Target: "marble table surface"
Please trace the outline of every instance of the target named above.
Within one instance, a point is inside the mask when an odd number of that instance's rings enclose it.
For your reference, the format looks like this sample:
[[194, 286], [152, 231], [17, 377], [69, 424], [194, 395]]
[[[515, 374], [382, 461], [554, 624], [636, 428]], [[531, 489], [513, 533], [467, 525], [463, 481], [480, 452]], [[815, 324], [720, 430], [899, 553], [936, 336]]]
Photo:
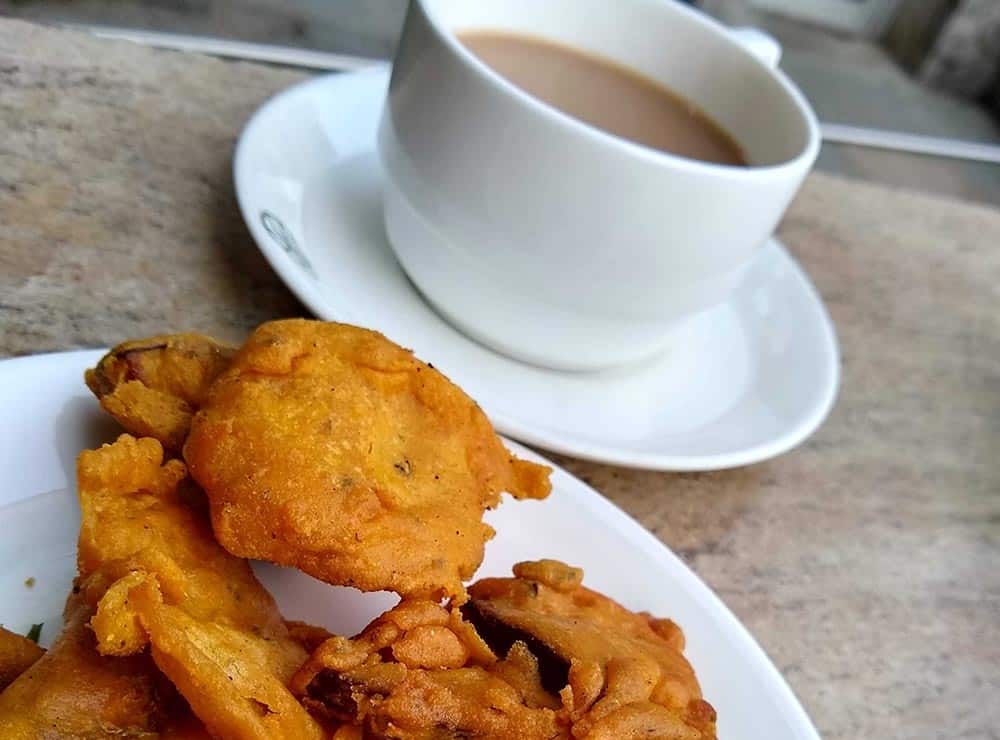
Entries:
[[[629, 512], [684, 558], [745, 622], [790, 681], [827, 740], [855, 738], [996, 738], [1000, 724], [1000, 287], [1000, 210], [813, 174], [780, 227], [780, 236], [813, 277], [837, 325], [843, 353], [843, 388], [828, 422], [803, 446], [775, 460], [737, 470], [705, 474], [669, 474], [635, 471], [565, 458], [556, 459]], [[264, 319], [306, 314], [258, 254], [235, 206], [230, 171], [233, 143], [246, 118], [269, 95], [305, 77], [301, 72], [160, 51], [9, 20], [0, 21], [0, 356], [107, 345], [121, 339], [190, 327], [233, 340]]]

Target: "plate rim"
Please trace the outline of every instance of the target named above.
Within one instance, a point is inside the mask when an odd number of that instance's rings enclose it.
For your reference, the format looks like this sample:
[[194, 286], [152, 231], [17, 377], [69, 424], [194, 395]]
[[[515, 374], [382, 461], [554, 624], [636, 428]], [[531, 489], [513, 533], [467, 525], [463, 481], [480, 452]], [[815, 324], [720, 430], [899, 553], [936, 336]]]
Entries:
[[[682, 454], [645, 451], [609, 443], [602, 444], [563, 436], [521, 421], [508, 413], [495, 410], [487, 414], [500, 433], [552, 452], [592, 461], [636, 469], [669, 472], [698, 472], [724, 470], [762, 462], [787, 452], [802, 443], [822, 425], [834, 407], [841, 384], [841, 359], [836, 330], [822, 297], [804, 269], [775, 235], [769, 238], [794, 275], [794, 281], [817, 309], [819, 330], [828, 377], [806, 413], [781, 433], [766, 441], [740, 450], [709, 454]], [[232, 173], [235, 191], [241, 214], [258, 249], [285, 284], [314, 315], [327, 320], [336, 320], [320, 290], [320, 283], [276, 245], [250, 209], [251, 198], [248, 186], [252, 143], [257, 131], [271, 115], [289, 99], [306, 98], [329, 86], [348, 83], [345, 78], [362, 85], [369, 76], [373, 85], [385, 79], [391, 70], [387, 63], [357, 71], [323, 75], [297, 83], [275, 94], [258, 107], [241, 130], [234, 149]]]
[[[820, 736], [811, 718], [785, 678], [754, 636], [706, 582], [686, 563], [663, 542], [626, 511], [604, 496], [593, 487], [553, 461], [513, 440], [503, 437], [504, 444], [521, 457], [550, 466], [555, 480], [578, 503], [589, 509], [592, 517], [635, 545], [642, 555], [670, 572], [682, 583], [690, 598], [695, 598], [719, 618], [722, 630], [732, 636], [734, 645], [741, 652], [753, 675], [766, 677], [780, 706], [778, 713], [788, 721], [795, 737], [820, 740]], [[89, 348], [35, 354], [0, 359], [0, 387], [14, 387], [8, 378], [27, 376], [34, 378], [65, 369], [75, 371], [77, 375], [108, 349]], [[0, 396], [0, 422], [16, 412], [17, 399], [12, 396]], [[78, 390], [61, 383], [54, 387], [45, 387], [50, 395], [57, 395], [68, 401], [76, 397]], [[35, 491], [9, 502], [0, 502], [0, 510], [13, 503], [20, 503], [51, 491]], [[0, 468], [0, 478], [8, 475], [4, 470], [14, 464], [14, 457], [9, 457], [10, 462]], [[30, 454], [30, 450], [22, 450], [19, 458]], [[67, 487], [72, 488], [73, 482], [67, 480]], [[17, 424], [36, 423], [32, 420]]]

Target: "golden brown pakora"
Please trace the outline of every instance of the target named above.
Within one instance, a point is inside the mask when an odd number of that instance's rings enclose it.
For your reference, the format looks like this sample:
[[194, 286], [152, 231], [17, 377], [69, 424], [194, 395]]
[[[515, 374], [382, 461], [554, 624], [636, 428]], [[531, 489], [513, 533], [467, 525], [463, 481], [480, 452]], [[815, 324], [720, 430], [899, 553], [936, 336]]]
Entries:
[[94, 636], [88, 624], [94, 610], [76, 587], [68, 598], [64, 615], [64, 628], [51, 649], [0, 694], [0, 736], [6, 740], [36, 740], [52, 738], [154, 737], [170, 723], [170, 716], [184, 714], [183, 703], [178, 700], [171, 686], [156, 668], [148, 653], [125, 658], [103, 657], [97, 651]]
[[470, 601], [462, 607], [463, 615], [498, 655], [504, 655], [514, 644], [524, 644], [539, 660], [542, 682], [546, 689], [559, 695], [574, 737], [592, 739], [664, 737], [682, 740], [710, 740], [715, 737], [715, 711], [703, 698], [693, 670], [683, 655], [684, 639], [680, 628], [672, 621], [630, 611], [605, 596], [582, 586], [583, 572], [555, 560], [520, 563], [514, 567], [514, 578], [487, 578], [469, 586]]
[[98, 366], [85, 372], [85, 382], [99, 400], [102, 407], [130, 433], [140, 437], [154, 437], [170, 451], [179, 452], [187, 436], [193, 414], [200, 406], [212, 382], [224, 370], [236, 349], [201, 334], [175, 334], [124, 342], [115, 347], [99, 361]]
[[46, 653], [35, 641], [24, 636], [10, 631], [0, 626], [0, 691], [2, 691], [20, 675]]
[[184, 464], [177, 459], [164, 463], [162, 446], [155, 439], [121, 436], [116, 443], [79, 455], [77, 474], [82, 518], [78, 551], [81, 596], [97, 609], [91, 620], [97, 650], [104, 656], [142, 655], [147, 646], [156, 666], [167, 676], [213, 736], [225, 738], [322, 738], [323, 731], [285, 687], [307, 654], [291, 636], [271, 597], [256, 579], [248, 563], [227, 553], [215, 542], [205, 513], [196, 506], [200, 492], [188, 481]]
[[462, 738], [568, 738], [594, 740], [663, 738], [669, 740], [715, 740], [715, 711], [702, 697], [695, 675], [682, 654], [685, 638], [673, 622], [629, 611], [612, 600], [582, 586], [582, 571], [552, 559], [515, 565], [515, 578], [486, 578], [469, 587], [471, 600], [462, 606], [447, 608], [425, 600], [404, 600], [352, 639], [333, 637], [322, 643], [292, 680], [292, 688], [315, 714], [359, 726], [366, 737], [411, 740]]
[[[322, 737], [321, 723], [338, 727], [334, 739], [448, 740], [454, 738], [715, 740], [715, 715], [683, 653], [684, 635], [674, 622], [631, 611], [582, 585], [583, 572], [552, 559], [518, 564], [512, 578], [486, 578], [464, 589], [482, 560], [485, 542], [495, 534], [481, 519], [505, 490], [517, 498], [543, 498], [550, 492], [549, 469], [510, 455], [477, 405], [435, 369], [375, 332], [336, 323], [295, 320], [263, 324], [238, 351], [199, 335], [172, 335], [125, 343], [112, 350], [85, 378], [105, 409], [129, 430], [158, 439], [173, 453], [181, 452], [196, 486], [179, 459], [165, 464], [157, 441], [123, 436], [115, 445], [81, 455], [79, 469], [83, 522], [80, 541], [81, 594], [96, 609], [91, 620], [98, 650], [108, 657], [150, 654], [215, 737]], [[243, 556], [291, 565], [332, 584], [398, 592], [404, 599], [354, 638], [331, 636], [325, 630], [282, 621], [270, 596], [256, 582]], [[163, 737], [198, 737], [204, 728], [196, 721], [158, 729]]]
[[457, 611], [426, 600], [405, 600], [373, 622], [356, 638], [333, 637], [324, 642], [295, 676], [291, 686], [302, 698], [303, 703], [318, 715], [355, 726], [363, 737], [399, 740], [442, 740], [464, 738], [518, 738], [522, 740], [548, 740], [567, 736], [557, 717], [558, 699], [543, 691], [534, 657], [522, 645], [516, 647], [500, 662]]
[[506, 450], [478, 405], [439, 372], [375, 332], [341, 324], [302, 320], [266, 323], [255, 330], [211, 388], [193, 422], [183, 453], [193, 476], [209, 497], [213, 528], [221, 545], [236, 555], [294, 566], [324, 581], [368, 591], [389, 590], [411, 597], [464, 597], [463, 581], [471, 578], [482, 560], [485, 542], [495, 533], [482, 519], [485, 510], [496, 506], [503, 490], [519, 498], [542, 498], [549, 493], [548, 468], [518, 459]]

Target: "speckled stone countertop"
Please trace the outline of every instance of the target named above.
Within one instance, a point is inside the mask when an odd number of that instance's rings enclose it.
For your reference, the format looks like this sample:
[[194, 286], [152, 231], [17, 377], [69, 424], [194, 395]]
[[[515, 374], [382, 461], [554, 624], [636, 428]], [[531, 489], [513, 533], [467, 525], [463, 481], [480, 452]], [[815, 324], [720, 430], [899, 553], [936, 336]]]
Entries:
[[[769, 463], [713, 474], [657, 474], [559, 458], [560, 462], [636, 517], [686, 560], [745, 622], [785, 674], [827, 740], [890, 738], [998, 738], [1000, 720], [1000, 211], [816, 175], [809, 180], [781, 227], [781, 237], [813, 277], [837, 325], [843, 353], [843, 385], [838, 404], [824, 427], [802, 447]], [[234, 340], [262, 320], [305, 313], [256, 251], [234, 201], [230, 171], [232, 145], [242, 125], [263, 99], [303, 77], [302, 73], [150, 49], [0, 19], [0, 356], [105, 345], [125, 338], [190, 327]]]

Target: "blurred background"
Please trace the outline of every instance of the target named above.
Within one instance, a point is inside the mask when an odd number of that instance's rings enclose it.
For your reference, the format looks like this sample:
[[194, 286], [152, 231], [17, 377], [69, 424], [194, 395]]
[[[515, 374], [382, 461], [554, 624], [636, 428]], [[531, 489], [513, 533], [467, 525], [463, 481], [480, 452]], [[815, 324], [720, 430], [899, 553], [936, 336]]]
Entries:
[[[759, 27], [776, 37], [785, 48], [781, 66], [804, 91], [828, 129], [818, 167], [825, 171], [1000, 205], [1000, 0], [702, 0], [690, 3], [730, 25]], [[320, 52], [371, 59], [391, 57], [408, 0], [0, 0], [0, 14], [50, 23], [89, 26], [106, 33], [146, 32], [141, 41], [168, 46], [203, 38], [235, 40], [226, 53], [259, 54], [258, 45], [285, 48], [279, 59], [317, 66], [339, 63], [308, 52]], [[914, 155], [912, 149], [927, 145], [949, 156]], [[859, 141], [878, 143], [878, 147], [857, 145]]]

